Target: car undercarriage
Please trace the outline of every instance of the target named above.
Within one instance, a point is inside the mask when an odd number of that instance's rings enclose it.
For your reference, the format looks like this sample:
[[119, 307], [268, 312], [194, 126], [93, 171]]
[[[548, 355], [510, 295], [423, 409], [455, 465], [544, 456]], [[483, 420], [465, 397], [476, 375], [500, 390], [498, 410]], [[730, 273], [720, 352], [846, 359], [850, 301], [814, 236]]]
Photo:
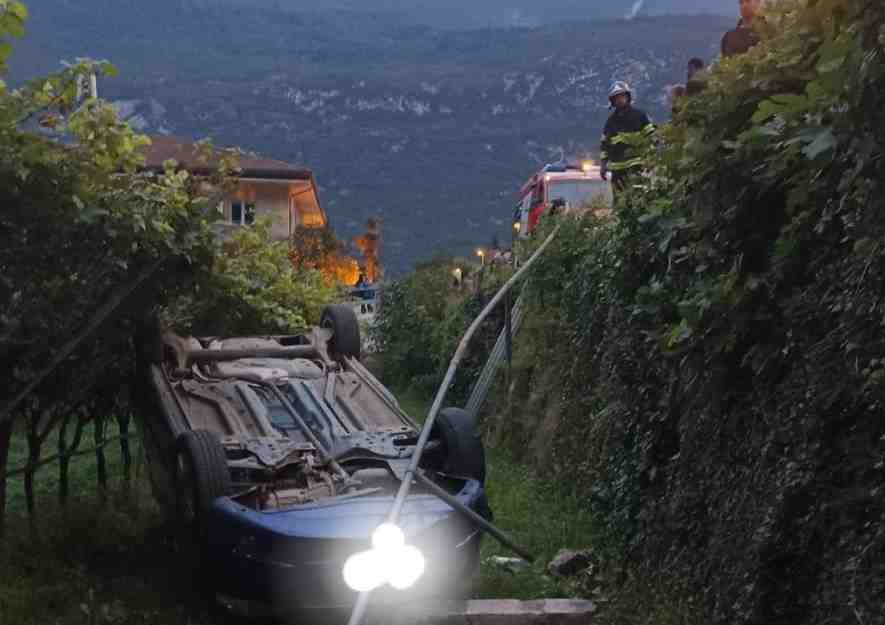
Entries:
[[[170, 332], [147, 334], [158, 338], [141, 344], [138, 375], [143, 382], [140, 420], [153, 490], [167, 518], [196, 538], [208, 559], [219, 565], [220, 583], [228, 592], [259, 593], [243, 577], [258, 578], [281, 563], [304, 568], [323, 561], [315, 577], [339, 578], [309, 592], [312, 601], [325, 590], [345, 604], [351, 595], [340, 584], [341, 559], [334, 555], [319, 559], [309, 541], [339, 539], [349, 544], [364, 543], [383, 518], [409, 467], [421, 430], [387, 390], [360, 361], [359, 329], [351, 308], [344, 306], [327, 307], [321, 325], [299, 335], [248, 337], [183, 337]], [[484, 451], [475, 426], [463, 410], [446, 409], [421, 457], [421, 473], [434, 484], [416, 484], [407, 507], [414, 515], [403, 527], [430, 552], [447, 559], [445, 544], [468, 550], [462, 559], [475, 565], [480, 535], [473, 524], [432, 493], [439, 488], [455, 507], [466, 507], [486, 518], [490, 516], [482, 486], [485, 475]], [[267, 588], [285, 586], [284, 574], [279, 572]], [[467, 568], [449, 566], [455, 575], [463, 576]], [[266, 564], [261, 571], [254, 571], [257, 562]]]

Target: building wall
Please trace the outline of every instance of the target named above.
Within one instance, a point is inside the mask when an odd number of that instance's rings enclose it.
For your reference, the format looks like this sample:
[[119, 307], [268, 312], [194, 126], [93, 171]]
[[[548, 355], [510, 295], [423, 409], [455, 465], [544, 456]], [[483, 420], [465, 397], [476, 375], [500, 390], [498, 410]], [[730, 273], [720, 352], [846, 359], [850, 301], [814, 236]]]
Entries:
[[[319, 207], [315, 190], [311, 182], [301, 181], [288, 183], [283, 181], [241, 181], [236, 192], [224, 201], [224, 218], [229, 224], [222, 229], [228, 232], [238, 226], [230, 224], [232, 215], [231, 204], [237, 201], [254, 204], [256, 218], [272, 216], [271, 235], [276, 240], [288, 240], [292, 230], [299, 225], [305, 225], [311, 227], [321, 227], [326, 225], [325, 217]], [[294, 209], [290, 216], [290, 208]]]
[[292, 198], [295, 209], [295, 214], [298, 220], [293, 224], [293, 228], [299, 225], [310, 227], [323, 227], [327, 225], [325, 216], [320, 208], [314, 185], [305, 183], [300, 187], [296, 188], [292, 188]]
[[241, 182], [237, 191], [231, 201], [235, 199], [256, 204], [256, 218], [269, 217], [273, 218], [271, 231], [272, 237], [276, 240], [288, 240], [290, 230], [289, 205], [289, 188], [286, 184], [254, 182]]

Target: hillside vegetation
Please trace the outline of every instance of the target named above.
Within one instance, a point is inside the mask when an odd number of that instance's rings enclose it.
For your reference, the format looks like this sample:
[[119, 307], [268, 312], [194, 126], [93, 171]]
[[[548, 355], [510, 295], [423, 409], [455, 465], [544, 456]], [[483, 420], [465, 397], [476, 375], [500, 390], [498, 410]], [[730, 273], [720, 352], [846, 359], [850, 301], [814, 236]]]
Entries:
[[522, 337], [519, 374], [508, 395], [517, 420], [489, 424], [515, 449], [530, 449], [534, 460], [573, 481], [596, 513], [618, 555], [639, 570], [675, 576], [700, 595], [710, 621], [725, 623], [885, 623], [885, 419], [885, 343], [883, 337], [885, 294], [885, 164], [881, 158], [885, 137], [885, 5], [854, 0], [789, 1], [768, 17], [766, 41], [744, 57], [723, 63], [709, 78], [706, 93], [687, 102], [675, 125], [662, 131], [649, 176], [620, 209], [616, 223], [570, 222], [532, 284], [534, 313]]
[[680, 592], [694, 594], [707, 622], [736, 624], [885, 623], [885, 418], [885, 316], [885, 162], [881, 159], [885, 137], [885, 5], [857, 0], [785, 0], [769, 12], [762, 44], [743, 57], [724, 62], [709, 75], [705, 93], [684, 103], [681, 114], [647, 148], [648, 175], [618, 208], [615, 221], [566, 220], [555, 245], [529, 282], [530, 314], [518, 339], [513, 381], [485, 421], [490, 438], [577, 491], [598, 522], [597, 550], [624, 566], [625, 579], [665, 579]]
[[[414, 393], [430, 397], [434, 395], [448, 367], [454, 347], [467, 327], [512, 273], [509, 267], [499, 265], [479, 266], [462, 258], [439, 258], [419, 265], [415, 272], [387, 286], [383, 293], [383, 304], [372, 332], [378, 351], [382, 354], [384, 382], [396, 388], [408, 388]], [[473, 384], [481, 371], [488, 353], [494, 345], [503, 317], [502, 311], [498, 311], [483, 324], [457, 372], [448, 396], [448, 405], [463, 405]], [[461, 273], [464, 282], [456, 283], [453, 274], [456, 270]]]
[[496, 232], [503, 237], [510, 235], [510, 219], [520, 185], [542, 164], [558, 160], [562, 152], [573, 156], [595, 152], [608, 111], [607, 92], [613, 79], [630, 80], [642, 105], [659, 121], [669, 114], [664, 87], [684, 80], [685, 62], [692, 56], [712, 57], [723, 31], [735, 24], [732, 18], [709, 16], [578, 21], [535, 28], [489, 28], [453, 32], [415, 23], [402, 14], [337, 11], [292, 11], [179, 0], [153, 2], [92, 0], [63, 3], [53, 0], [31, 0], [28, 31], [12, 60], [11, 83], [58, 68], [59, 60], [87, 56], [110, 59], [120, 70], [120, 77], [100, 80], [99, 91], [137, 131], [194, 138], [212, 137], [217, 145], [236, 145], [315, 170], [322, 200], [336, 231], [345, 241], [360, 233], [369, 216], [382, 218], [382, 263], [392, 274], [402, 274], [438, 251], [466, 254]]
[[[107, 431], [116, 422], [127, 480], [132, 464], [129, 443], [134, 397], [135, 352], [133, 337], [143, 330], [145, 317], [155, 311], [175, 330], [205, 334], [295, 332], [317, 321], [324, 305], [339, 298], [337, 284], [328, 284], [317, 270], [292, 265], [287, 244], [272, 243], [267, 222], [234, 233], [223, 250], [213, 235], [217, 197], [231, 190], [235, 154], [225, 153], [216, 172], [206, 178], [193, 178], [170, 160], [162, 173], [148, 176], [138, 171], [148, 139], [119, 119], [113, 107], [98, 98], [76, 102], [77, 82], [85, 75], [110, 76], [116, 71], [110, 64], [83, 59], [57, 72], [12, 88], [0, 79], [0, 194], [4, 208], [0, 218], [0, 466], [0, 538], [3, 534], [8, 479], [22, 474], [26, 507], [36, 534], [41, 507], [35, 478], [51, 464], [60, 466], [58, 497], [63, 504], [71, 494], [67, 478], [69, 460], [89, 450], [83, 432], [93, 431], [99, 490], [104, 490], [109, 480], [103, 448], [117, 439]], [[23, 35], [29, 14], [25, 5], [13, 0], [0, 0], [0, 75], [5, 74], [13, 42]], [[14, 437], [26, 438], [27, 456], [23, 465], [11, 464]]]

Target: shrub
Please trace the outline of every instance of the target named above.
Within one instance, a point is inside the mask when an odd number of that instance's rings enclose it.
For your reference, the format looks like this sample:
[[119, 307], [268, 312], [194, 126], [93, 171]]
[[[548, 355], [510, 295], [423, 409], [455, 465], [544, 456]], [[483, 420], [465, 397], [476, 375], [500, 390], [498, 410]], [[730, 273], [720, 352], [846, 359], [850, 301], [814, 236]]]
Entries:
[[[621, 557], [642, 571], [670, 575], [697, 589], [710, 622], [731, 623], [883, 622], [882, 570], [875, 563], [885, 556], [885, 512], [880, 495], [885, 444], [885, 424], [879, 416], [885, 399], [885, 345], [881, 340], [885, 258], [885, 229], [883, 225], [885, 118], [879, 104], [885, 93], [885, 7], [856, 0], [784, 1], [770, 8], [761, 44], [745, 55], [723, 61], [711, 72], [704, 94], [688, 99], [673, 124], [661, 129], [654, 144], [639, 136], [626, 139], [644, 148], [648, 171], [617, 208], [617, 221], [604, 225], [589, 218], [567, 225], [531, 283], [536, 315], [562, 319], [554, 333], [563, 354], [555, 364], [556, 400], [566, 406], [544, 463], [585, 493]], [[515, 387], [512, 405], [524, 405], [525, 388]], [[521, 417], [535, 423], [535, 412]]]
[[166, 311], [167, 323], [179, 329], [206, 335], [267, 334], [296, 332], [318, 323], [324, 306], [339, 299], [341, 295], [340, 284], [326, 280], [319, 270], [306, 268], [296, 269], [290, 259], [289, 242], [273, 241], [270, 232], [270, 222], [263, 218], [251, 227], [239, 229], [223, 246], [210, 268], [201, 275], [192, 294], [173, 301]]
[[[417, 387], [428, 392], [433, 392], [441, 382], [456, 348], [469, 325], [509, 275], [509, 269], [501, 267], [472, 268], [468, 263], [452, 259], [438, 259], [418, 267], [414, 273], [385, 287], [377, 324], [373, 330], [378, 349], [383, 355], [383, 369], [386, 383], [393, 385]], [[449, 395], [449, 402], [456, 404], [465, 400], [489, 353], [503, 321], [503, 311], [498, 310], [480, 330], [459, 370]], [[461, 268], [463, 279], [462, 287], [454, 287], [454, 268]]]

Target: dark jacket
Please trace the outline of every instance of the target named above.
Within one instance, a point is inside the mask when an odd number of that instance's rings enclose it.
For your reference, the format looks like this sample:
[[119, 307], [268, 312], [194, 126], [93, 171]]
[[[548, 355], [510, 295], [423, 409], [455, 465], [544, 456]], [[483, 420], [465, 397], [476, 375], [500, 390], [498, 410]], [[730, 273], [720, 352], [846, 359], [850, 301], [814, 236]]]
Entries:
[[629, 106], [622, 110], [615, 110], [608, 119], [604, 128], [601, 143], [601, 159], [604, 163], [611, 164], [624, 162], [632, 156], [628, 153], [629, 146], [623, 143], [615, 143], [611, 140], [620, 133], [631, 133], [643, 131], [647, 132], [654, 128], [650, 117], [642, 110]]
[[706, 87], [705, 74], [701, 71], [700, 71], [687, 81], [685, 88], [686, 90], [685, 95], [689, 96], [693, 96], [703, 92]]
[[723, 57], [728, 57], [744, 53], [754, 46], [759, 43], [759, 36], [753, 28], [745, 25], [741, 18], [736, 28], [725, 33], [721, 42], [721, 52]]

